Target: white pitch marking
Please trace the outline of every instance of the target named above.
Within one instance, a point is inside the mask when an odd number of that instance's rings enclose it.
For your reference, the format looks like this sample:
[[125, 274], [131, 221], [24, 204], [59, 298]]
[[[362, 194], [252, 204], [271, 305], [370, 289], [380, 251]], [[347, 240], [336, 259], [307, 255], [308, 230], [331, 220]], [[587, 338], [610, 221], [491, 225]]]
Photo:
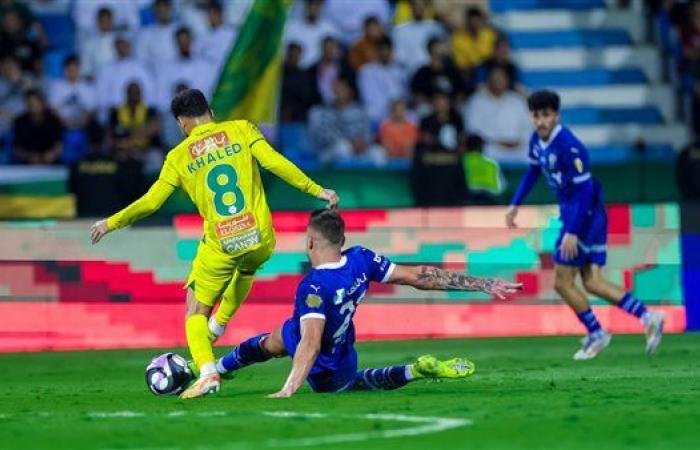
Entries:
[[88, 417], [99, 418], [138, 418], [146, 416], [143, 412], [128, 411], [116, 411], [112, 412], [95, 412], [87, 413]]
[[169, 413], [166, 415], [169, 417], [181, 417], [186, 415], [188, 413], [185, 411], [173, 411]]

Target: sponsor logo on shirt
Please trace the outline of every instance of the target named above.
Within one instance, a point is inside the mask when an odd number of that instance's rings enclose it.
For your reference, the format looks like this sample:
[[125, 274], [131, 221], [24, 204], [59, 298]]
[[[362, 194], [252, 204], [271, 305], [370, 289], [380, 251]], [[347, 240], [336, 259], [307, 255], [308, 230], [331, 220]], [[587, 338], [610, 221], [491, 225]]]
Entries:
[[252, 213], [248, 213], [223, 221], [215, 223], [217, 237], [221, 240], [229, 236], [233, 236], [243, 232], [256, 226], [255, 218]]
[[579, 173], [583, 173], [583, 169], [584, 169], [582, 161], [580, 158], [576, 158], [574, 161], [574, 165], [577, 170]]
[[256, 227], [240, 234], [222, 239], [222, 249], [227, 253], [234, 253], [248, 249], [262, 242], [260, 231]]
[[228, 137], [224, 131], [221, 131], [193, 142], [188, 145], [189, 152], [193, 160], [207, 153], [214, 151], [218, 148], [223, 148], [230, 145]]

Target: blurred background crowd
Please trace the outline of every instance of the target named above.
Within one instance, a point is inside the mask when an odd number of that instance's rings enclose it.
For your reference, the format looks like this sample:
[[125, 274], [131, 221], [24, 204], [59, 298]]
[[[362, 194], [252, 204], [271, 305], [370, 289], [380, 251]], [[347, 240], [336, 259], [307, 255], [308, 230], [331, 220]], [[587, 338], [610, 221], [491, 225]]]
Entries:
[[[644, 90], [645, 104], [635, 108], [573, 108], [562, 113], [564, 122], [591, 128], [581, 139], [604, 157], [634, 158], [643, 153], [679, 158], [677, 174], [682, 195], [700, 197], [700, 147], [694, 143], [700, 131], [700, 1], [613, 1], [603, 5], [641, 21], [640, 36], [618, 42], [614, 32], [584, 35], [580, 48], [651, 47], [659, 77], [654, 81], [629, 69], [580, 73], [552, 71], [554, 61], [537, 61], [537, 48], [572, 47], [567, 34], [538, 35], [518, 32], [519, 16], [509, 14], [507, 2], [476, 0], [298, 0], [291, 9], [284, 36], [284, 57], [278, 123], [271, 135], [281, 152], [305, 168], [370, 168], [403, 170], [411, 180], [416, 205], [459, 204], [473, 200], [486, 202], [504, 190], [500, 169], [525, 165], [531, 128], [526, 102], [527, 92], [540, 87], [572, 87], [562, 102], [581, 96], [581, 79], [602, 86], [597, 95], [604, 97], [607, 83], [622, 89], [653, 83], [668, 92], [661, 103], [668, 106], [652, 105], [657, 97]], [[252, 1], [183, 0], [83, 1], [59, 0], [0, 0], [0, 161], [6, 165], [68, 165], [74, 172], [90, 176], [88, 183], [74, 176], [73, 192], [89, 191], [95, 182], [119, 172], [119, 194], [131, 199], [143, 190], [143, 178], [157, 172], [166, 152], [184, 137], [169, 113], [170, 98], [181, 89], [198, 88], [211, 96]], [[500, 13], [501, 21], [491, 20], [494, 13]]]

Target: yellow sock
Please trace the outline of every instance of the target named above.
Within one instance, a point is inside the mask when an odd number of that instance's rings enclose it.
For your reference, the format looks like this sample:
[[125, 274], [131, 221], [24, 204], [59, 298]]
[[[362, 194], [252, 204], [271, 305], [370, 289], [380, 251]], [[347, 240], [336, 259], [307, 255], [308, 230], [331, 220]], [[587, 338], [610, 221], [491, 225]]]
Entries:
[[195, 314], [186, 319], [186, 335], [189, 348], [194, 361], [197, 366], [201, 370], [202, 366], [208, 363], [213, 363], [215, 359], [211, 343], [209, 339], [209, 333], [207, 317], [202, 314]]
[[237, 270], [229, 286], [223, 294], [219, 307], [215, 315], [216, 322], [223, 326], [227, 325], [236, 311], [247, 297], [252, 287], [254, 278], [254, 274], [241, 274]]

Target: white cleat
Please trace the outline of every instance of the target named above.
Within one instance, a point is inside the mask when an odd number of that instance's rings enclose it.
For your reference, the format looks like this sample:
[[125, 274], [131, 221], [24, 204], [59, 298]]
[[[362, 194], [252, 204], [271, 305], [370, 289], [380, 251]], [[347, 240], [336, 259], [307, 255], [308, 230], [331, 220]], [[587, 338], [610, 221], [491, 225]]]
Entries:
[[647, 355], [651, 356], [655, 354], [661, 342], [663, 334], [663, 329], [665, 321], [665, 314], [662, 312], [649, 312], [646, 320], [645, 321], [646, 349]]
[[201, 376], [187, 389], [180, 395], [180, 399], [191, 399], [205, 396], [210, 394], [214, 394], [219, 391], [221, 383], [221, 376], [217, 373], [206, 375], [207, 376]]
[[595, 358], [596, 356], [608, 346], [612, 338], [610, 334], [604, 331], [601, 331], [586, 335], [582, 340], [582, 347], [574, 354], [573, 359], [576, 360], [587, 360]]

